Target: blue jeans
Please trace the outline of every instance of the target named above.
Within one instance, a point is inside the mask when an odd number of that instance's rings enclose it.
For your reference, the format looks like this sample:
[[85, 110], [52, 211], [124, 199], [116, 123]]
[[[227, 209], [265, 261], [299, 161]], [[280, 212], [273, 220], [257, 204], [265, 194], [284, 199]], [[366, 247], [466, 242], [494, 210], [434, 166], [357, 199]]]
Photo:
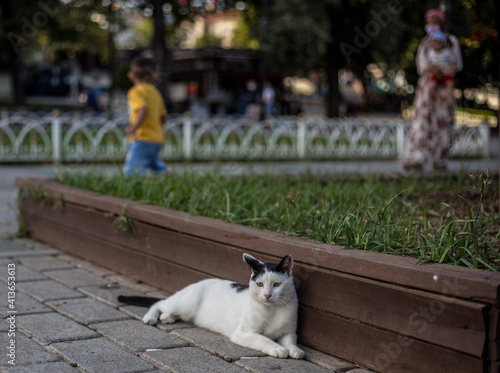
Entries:
[[142, 141], [134, 141], [130, 146], [128, 151], [123, 169], [123, 171], [126, 176], [130, 176], [139, 172], [143, 177], [147, 169], [151, 169], [155, 174], [160, 174], [166, 171], [166, 165], [160, 160], [160, 152], [162, 148], [162, 144], [160, 144]]

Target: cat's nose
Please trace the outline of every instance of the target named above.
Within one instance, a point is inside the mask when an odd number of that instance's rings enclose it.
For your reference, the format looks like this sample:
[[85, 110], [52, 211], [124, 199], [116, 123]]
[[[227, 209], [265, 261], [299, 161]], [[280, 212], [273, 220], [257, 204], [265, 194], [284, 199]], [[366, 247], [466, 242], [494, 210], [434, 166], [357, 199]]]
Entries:
[[265, 296], [266, 300], [270, 300], [269, 299], [271, 296], [271, 294], [264, 294], [264, 298]]

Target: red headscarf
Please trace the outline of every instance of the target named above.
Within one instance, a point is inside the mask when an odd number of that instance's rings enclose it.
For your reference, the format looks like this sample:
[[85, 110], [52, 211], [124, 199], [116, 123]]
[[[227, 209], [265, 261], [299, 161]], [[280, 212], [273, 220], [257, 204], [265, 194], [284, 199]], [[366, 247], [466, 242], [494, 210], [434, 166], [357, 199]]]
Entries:
[[442, 32], [446, 32], [446, 16], [444, 12], [440, 9], [431, 9], [426, 13], [425, 18], [426, 22], [430, 19], [432, 19], [436, 24], [440, 26]]

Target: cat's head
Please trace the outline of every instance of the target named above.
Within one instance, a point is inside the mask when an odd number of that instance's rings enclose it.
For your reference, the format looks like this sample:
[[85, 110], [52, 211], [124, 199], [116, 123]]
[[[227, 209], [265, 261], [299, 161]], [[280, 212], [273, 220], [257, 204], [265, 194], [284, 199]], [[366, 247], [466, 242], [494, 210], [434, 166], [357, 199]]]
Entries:
[[248, 264], [252, 272], [249, 285], [250, 294], [257, 301], [266, 305], [285, 305], [296, 298], [292, 275], [293, 265], [293, 260], [290, 255], [286, 255], [278, 264], [274, 263], [264, 263], [250, 255], [245, 253], [243, 256], [244, 261]]

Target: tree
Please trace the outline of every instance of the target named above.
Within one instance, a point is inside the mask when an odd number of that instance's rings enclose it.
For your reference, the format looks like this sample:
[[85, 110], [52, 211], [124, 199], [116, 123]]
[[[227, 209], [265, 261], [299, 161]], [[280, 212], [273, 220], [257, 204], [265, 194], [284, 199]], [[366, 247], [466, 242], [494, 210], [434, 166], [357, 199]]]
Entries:
[[[348, 68], [362, 75], [367, 64], [373, 62], [382, 63], [405, 70], [410, 81], [416, 84], [417, 77], [415, 65], [415, 58], [419, 41], [425, 35], [424, 26], [424, 15], [427, 10], [438, 6], [438, 2], [429, 0], [414, 2], [371, 0], [320, 0], [313, 2], [305, 2], [297, 0], [274, 0], [271, 15], [270, 62], [275, 69], [290, 75], [294, 74], [305, 75], [310, 69], [321, 69], [326, 73], [329, 89], [327, 100], [328, 116], [338, 116], [339, 91], [337, 81], [337, 71], [342, 68]], [[498, 28], [495, 24], [499, 17], [494, 0], [482, 2], [471, 0], [452, 2], [451, 30], [462, 42], [465, 70], [459, 77], [462, 84], [477, 85], [479, 76], [496, 76], [499, 63], [494, 47], [498, 45]], [[480, 35], [484, 40], [478, 41]], [[468, 41], [472, 34], [473, 39]]]
[[388, 22], [392, 22], [393, 14], [400, 12], [398, 7], [384, 5], [388, 3], [380, 0], [365, 1], [361, 0], [324, 0], [313, 2], [304, 2], [296, 0], [276, 0], [272, 12], [271, 37], [271, 59], [275, 68], [282, 71], [303, 73], [311, 69], [322, 68], [326, 73], [329, 90], [327, 100], [327, 114], [331, 117], [338, 116], [339, 112], [338, 107], [340, 99], [338, 83], [338, 69], [348, 66], [355, 71], [360, 71], [368, 62], [372, 62], [374, 41]]
[[[23, 85], [20, 77], [23, 60], [23, 56], [37, 48], [43, 48], [55, 58], [60, 55], [57, 51], [63, 51], [68, 55], [92, 49], [111, 60], [107, 35], [105, 14], [107, 10], [102, 5], [75, 0], [71, 1], [41, 0], [37, 2], [25, 0], [13, 1], [2, 1], [0, 8], [0, 42], [3, 47], [1, 51], [7, 52], [0, 59], [6, 61], [10, 67], [11, 79], [13, 90], [13, 103], [18, 106], [24, 103]], [[100, 16], [93, 21], [92, 16]]]
[[132, 5], [145, 11], [153, 17], [154, 31], [151, 47], [155, 55], [159, 77], [158, 82], [158, 87], [168, 105], [168, 79], [172, 56], [171, 44], [174, 32], [183, 21], [194, 22], [196, 17], [230, 8], [236, 7], [237, 1], [231, 0], [215, 2], [211, 2], [180, 0], [175, 1], [157, 0], [151, 0], [147, 1], [140, 1]]

